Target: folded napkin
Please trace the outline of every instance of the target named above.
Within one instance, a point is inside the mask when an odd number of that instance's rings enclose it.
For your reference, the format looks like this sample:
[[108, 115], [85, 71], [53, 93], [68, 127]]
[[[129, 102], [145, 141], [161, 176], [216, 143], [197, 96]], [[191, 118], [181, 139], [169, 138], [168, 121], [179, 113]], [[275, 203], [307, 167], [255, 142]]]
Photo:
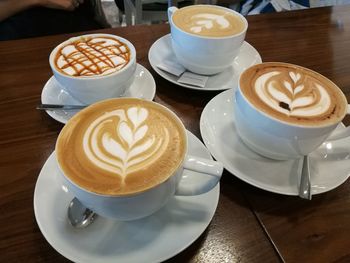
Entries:
[[176, 61], [172, 60], [164, 60], [159, 64], [157, 66], [158, 68], [178, 77], [180, 78], [177, 81], [177, 82], [188, 85], [201, 87], [204, 88], [206, 83], [208, 79], [208, 76], [199, 75], [191, 72], [186, 71], [186, 69], [180, 64]]

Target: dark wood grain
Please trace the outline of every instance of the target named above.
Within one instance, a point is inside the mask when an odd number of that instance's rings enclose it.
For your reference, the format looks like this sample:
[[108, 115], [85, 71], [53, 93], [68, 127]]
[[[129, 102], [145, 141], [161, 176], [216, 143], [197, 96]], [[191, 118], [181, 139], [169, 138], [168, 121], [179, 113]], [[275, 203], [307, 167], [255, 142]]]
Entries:
[[[289, 262], [350, 262], [350, 183], [347, 182], [333, 191], [317, 196], [310, 202], [291, 197], [273, 194], [254, 188], [225, 171], [221, 184], [220, 199], [218, 208], [212, 222], [200, 238], [184, 251], [168, 261], [173, 262], [278, 262], [282, 260]], [[35, 110], [35, 105], [40, 102], [41, 91], [48, 78], [52, 75], [48, 62], [49, 53], [57, 44], [73, 35], [58, 35], [47, 37], [16, 41], [0, 42], [0, 228], [0, 262], [67, 262], [65, 258], [60, 255], [50, 246], [42, 235], [36, 223], [33, 210], [33, 197], [35, 182], [42, 166], [47, 158], [54, 149], [55, 142], [62, 125], [50, 118], [46, 113]], [[311, 68], [325, 75], [340, 86], [350, 102], [350, 6], [333, 8], [323, 8], [266, 15], [250, 16], [247, 39], [260, 53], [264, 61], [281, 61], [294, 63]], [[190, 90], [174, 85], [158, 76], [151, 68], [148, 59], [148, 50], [155, 40], [169, 32], [169, 25], [152, 25], [110, 29], [102, 31], [126, 37], [136, 46], [138, 62], [148, 68], [154, 77], [157, 85], [156, 101], [162, 103], [176, 112], [189, 130], [199, 137], [199, 118], [205, 105], [218, 92], [202, 92]], [[350, 124], [348, 117], [344, 122]]]

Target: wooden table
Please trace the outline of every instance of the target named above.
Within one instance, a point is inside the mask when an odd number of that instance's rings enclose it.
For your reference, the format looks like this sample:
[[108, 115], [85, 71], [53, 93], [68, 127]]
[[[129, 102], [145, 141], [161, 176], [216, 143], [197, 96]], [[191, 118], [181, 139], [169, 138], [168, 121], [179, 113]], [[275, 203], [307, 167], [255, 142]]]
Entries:
[[[256, 188], [241, 181], [225, 171], [221, 184], [220, 201], [215, 215], [210, 225], [197, 241], [169, 262], [334, 262], [350, 262], [350, 180], [329, 193], [314, 196], [312, 201], [270, 193]], [[33, 208], [33, 195], [35, 183], [42, 166], [54, 148], [56, 139], [62, 125], [49, 117], [46, 113], [35, 110], [35, 106], [40, 102], [40, 95], [44, 84], [52, 74], [48, 62], [48, 55], [56, 45], [66, 39], [69, 35], [56, 36], [0, 43], [0, 235], [0, 262], [65, 262], [66, 260], [49, 245], [41, 233], [35, 220]], [[311, 68], [325, 75], [339, 85], [350, 100], [350, 5], [333, 8], [322, 8], [303, 11], [253, 16], [248, 17], [249, 25], [247, 39], [260, 53], [264, 61], [281, 61], [294, 63]], [[206, 104], [218, 92], [200, 92], [178, 87], [161, 78], [151, 69], [147, 56], [149, 48], [155, 40], [169, 32], [168, 24], [155, 26], [140, 26], [103, 30], [103, 32], [113, 33], [127, 38], [136, 46], [138, 62], [150, 69], [157, 83], [156, 101], [162, 103], [176, 112], [184, 122], [186, 127], [200, 138], [199, 121], [202, 110]], [[346, 118], [344, 123], [349, 125], [350, 119]]]

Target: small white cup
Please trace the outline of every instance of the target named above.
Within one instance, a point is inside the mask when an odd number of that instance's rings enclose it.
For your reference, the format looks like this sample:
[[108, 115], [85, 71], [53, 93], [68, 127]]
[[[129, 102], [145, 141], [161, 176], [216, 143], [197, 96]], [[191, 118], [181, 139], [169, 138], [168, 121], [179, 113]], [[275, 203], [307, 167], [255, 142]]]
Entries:
[[[350, 136], [350, 126], [337, 133], [332, 133], [341, 121], [327, 125], [317, 126], [295, 125], [278, 120], [261, 111], [248, 101], [239, 87], [234, 93], [234, 111], [235, 125], [238, 135], [247, 146], [254, 151], [259, 154], [269, 158], [279, 160], [298, 159], [310, 153], [316, 149], [327, 140], [336, 140]], [[347, 105], [347, 114], [350, 114], [350, 105]]]
[[[49, 59], [50, 66], [56, 79], [69, 94], [77, 100], [84, 104], [91, 104], [98, 101], [110, 98], [123, 96], [126, 90], [130, 87], [134, 80], [134, 76], [136, 68], [136, 51], [131, 42], [119, 36], [107, 34], [89, 34], [71, 38], [58, 45], [51, 53]], [[61, 47], [81, 38], [84, 37], [109, 37], [117, 39], [128, 46], [131, 53], [130, 60], [126, 66], [120, 70], [107, 75], [85, 76], [70, 76], [62, 73], [56, 69], [54, 61], [57, 52]]]
[[[82, 204], [101, 216], [122, 221], [134, 220], [148, 216], [155, 212], [164, 206], [172, 196], [177, 195], [187, 196], [203, 194], [209, 191], [217, 185], [220, 180], [223, 170], [223, 165], [219, 162], [214, 161], [209, 159], [205, 159], [188, 155], [184, 155], [179, 167], [166, 181], [140, 193], [131, 194], [126, 196], [108, 195], [98, 194], [83, 188], [65, 176], [63, 171], [60, 167], [60, 173], [62, 177], [64, 184], [75, 197], [79, 199]], [[158, 105], [167, 110], [182, 127], [185, 141], [184, 145], [188, 146], [188, 140], [185, 128], [180, 119], [172, 111], [159, 104]], [[183, 173], [184, 169], [200, 172], [197, 177], [193, 180], [183, 177]]]
[[168, 17], [171, 29], [172, 45], [173, 50], [179, 63], [183, 65], [188, 70], [198, 74], [206, 75], [210, 75], [222, 72], [232, 64], [240, 49], [244, 41], [248, 25], [247, 20], [240, 14], [230, 9], [223, 7], [215, 6], [215, 8], [220, 8], [232, 13], [241, 18], [245, 25], [244, 31], [234, 35], [225, 37], [209, 37], [192, 34], [186, 32], [175, 25], [172, 19], [173, 14], [179, 10], [175, 7], [168, 7]]

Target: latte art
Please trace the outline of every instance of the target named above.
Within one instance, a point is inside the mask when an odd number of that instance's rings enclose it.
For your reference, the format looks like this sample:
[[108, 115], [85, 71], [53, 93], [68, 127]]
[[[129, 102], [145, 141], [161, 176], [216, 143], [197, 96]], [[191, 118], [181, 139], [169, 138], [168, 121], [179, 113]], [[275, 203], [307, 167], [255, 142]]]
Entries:
[[256, 93], [263, 102], [277, 111], [287, 115], [288, 116], [295, 116], [306, 117], [319, 116], [330, 110], [332, 106], [331, 99], [326, 88], [320, 82], [313, 78], [302, 73], [291, 71], [287, 72], [273, 71], [261, 75], [256, 79], [255, 88]]
[[295, 124], [308, 125], [324, 125], [338, 121], [342, 119], [345, 113], [346, 99], [340, 89], [332, 82], [323, 76], [311, 70], [292, 64], [273, 62], [255, 65], [243, 72], [240, 78], [240, 88], [245, 97], [257, 108], [270, 115], [281, 120]]
[[245, 25], [241, 18], [231, 12], [221, 8], [210, 6], [187, 6], [189, 7], [182, 8], [176, 11], [172, 17], [173, 21], [178, 27], [187, 32], [190, 33], [203, 36], [216, 37], [229, 36], [237, 34], [243, 31], [245, 27]]
[[206, 30], [210, 30], [214, 28], [214, 23], [219, 28], [223, 30], [227, 29], [230, 25], [229, 21], [223, 16], [221, 15], [212, 14], [208, 13], [204, 13], [202, 14], [195, 15], [192, 17], [193, 23], [192, 27], [191, 25], [190, 27], [190, 31], [194, 33], [199, 33], [206, 29]]
[[54, 61], [56, 68], [63, 73], [70, 76], [86, 76], [107, 75], [119, 70], [120, 70], [127, 65], [130, 59], [130, 51], [127, 45], [117, 39], [110, 37], [82, 37], [79, 39], [71, 42], [65, 45], [58, 50]]
[[102, 101], [92, 105], [81, 111], [66, 124], [59, 135], [56, 145], [56, 153], [59, 166], [66, 177], [81, 187], [94, 193], [120, 196], [141, 192], [151, 188], [163, 182], [173, 175], [183, 161], [186, 149], [186, 138], [184, 127], [174, 114], [155, 103], [138, 99], [128, 98], [120, 98]]
[[158, 134], [149, 134], [149, 127], [145, 122], [149, 114], [147, 109], [132, 107], [125, 110], [116, 110], [105, 114], [98, 118], [90, 124], [85, 133], [83, 139], [83, 145], [84, 151], [88, 158], [93, 164], [102, 169], [123, 177], [123, 180], [127, 174], [143, 169], [151, 164], [163, 155], [169, 144], [169, 131], [164, 127], [160, 130]]

